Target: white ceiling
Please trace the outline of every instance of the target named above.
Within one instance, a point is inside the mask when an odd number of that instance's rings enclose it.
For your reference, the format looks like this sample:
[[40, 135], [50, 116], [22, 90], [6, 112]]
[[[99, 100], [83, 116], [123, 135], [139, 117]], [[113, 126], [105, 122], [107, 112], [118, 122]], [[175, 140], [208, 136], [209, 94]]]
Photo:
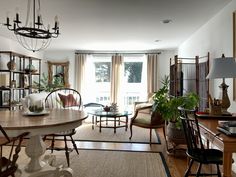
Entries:
[[[66, 50], [137, 50], [160, 49], [171, 49], [175, 48], [179, 45], [217, 13], [221, 9], [232, 0], [41, 0], [41, 13], [46, 27], [49, 22], [53, 26], [54, 20], [54, 16], [58, 15], [60, 23], [60, 30], [61, 34], [57, 39], [53, 39], [49, 48], [53, 50], [61, 49]], [[15, 9], [18, 7], [21, 20], [24, 24], [27, 2], [27, 0], [0, 0], [0, 23], [4, 23], [7, 11], [11, 20], [15, 15]], [[2, 25], [0, 27], [0, 35], [11, 38], [15, 40], [15, 36]], [[173, 23], [163, 24], [161, 21], [165, 19], [171, 19]], [[160, 40], [160, 42], [155, 42], [155, 40]]]

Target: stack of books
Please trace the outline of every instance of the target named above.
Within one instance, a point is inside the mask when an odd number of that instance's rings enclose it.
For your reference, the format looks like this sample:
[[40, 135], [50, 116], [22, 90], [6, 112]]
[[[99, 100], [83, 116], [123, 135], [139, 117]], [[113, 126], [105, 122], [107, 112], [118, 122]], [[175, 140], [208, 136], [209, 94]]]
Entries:
[[227, 135], [230, 136], [236, 136], [236, 121], [219, 121], [217, 129], [221, 132], [222, 132]]

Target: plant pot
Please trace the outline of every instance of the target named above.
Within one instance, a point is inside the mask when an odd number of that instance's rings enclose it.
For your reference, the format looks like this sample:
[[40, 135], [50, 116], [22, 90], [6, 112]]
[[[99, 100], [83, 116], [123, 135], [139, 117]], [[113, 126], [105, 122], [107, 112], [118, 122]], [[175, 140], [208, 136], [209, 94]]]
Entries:
[[[168, 124], [166, 128], [166, 138], [167, 148], [167, 152], [172, 153], [176, 153], [174, 152], [178, 149], [177, 146], [181, 145], [185, 145], [186, 143], [185, 137], [183, 129], [177, 128], [175, 123], [173, 122], [168, 122]], [[171, 147], [168, 146], [170, 145]]]
[[181, 144], [186, 144], [185, 137], [183, 129], [180, 129], [176, 127], [175, 123], [171, 122], [169, 122], [167, 126], [167, 130], [165, 131], [167, 131], [166, 136], [167, 134], [167, 140], [171, 142], [174, 142], [176, 145]]

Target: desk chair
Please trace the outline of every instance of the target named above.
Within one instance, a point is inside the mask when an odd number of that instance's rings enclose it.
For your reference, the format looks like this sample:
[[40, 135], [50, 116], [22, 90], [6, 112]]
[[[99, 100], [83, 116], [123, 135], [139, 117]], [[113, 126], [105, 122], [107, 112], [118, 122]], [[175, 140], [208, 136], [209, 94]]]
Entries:
[[130, 140], [132, 137], [132, 126], [137, 126], [143, 128], [150, 129], [150, 145], [152, 142], [152, 130], [155, 129], [159, 128], [163, 128], [163, 132], [165, 137], [165, 128], [164, 119], [163, 121], [159, 113], [155, 112], [152, 111], [152, 105], [148, 105], [150, 106], [144, 106], [136, 109], [135, 112], [134, 116], [131, 118], [130, 127], [130, 132], [131, 134], [129, 138]]
[[[219, 177], [221, 177], [221, 173], [220, 170], [219, 165], [222, 165], [223, 161], [223, 152], [217, 149], [206, 149], [203, 144], [199, 128], [198, 121], [195, 115], [195, 110], [187, 110], [181, 107], [178, 107], [179, 113], [180, 111], [180, 116], [182, 123], [184, 131], [187, 144], [187, 149], [186, 153], [189, 158], [190, 158], [190, 162], [184, 176], [186, 176], [185, 177], [194, 175], [199, 176], [207, 176], [216, 175]], [[202, 173], [201, 170], [203, 164], [207, 164], [207, 165], [211, 164], [215, 164], [217, 168], [217, 173], [213, 174]], [[198, 162], [199, 164], [196, 174], [191, 174], [191, 168], [193, 164], [193, 162]]]
[[[10, 176], [14, 177], [15, 175], [15, 173], [18, 167], [17, 163], [16, 163], [19, 156], [19, 153], [21, 149], [21, 144], [23, 140], [24, 137], [28, 135], [26, 132], [21, 134], [16, 137], [9, 137], [4, 130], [0, 124], [0, 134], [1, 138], [0, 149], [0, 176], [2, 177], [6, 177]], [[4, 147], [6, 147], [6, 145], [10, 145], [10, 151], [9, 149], [4, 152]], [[5, 153], [8, 152], [8, 154]]]
[[[45, 101], [45, 106], [46, 108], [55, 109], [71, 109], [80, 110], [80, 109], [82, 105], [82, 100], [81, 96], [79, 92], [73, 89], [69, 88], [60, 88], [49, 93], [46, 98]], [[76, 133], [76, 130], [75, 129], [71, 129], [63, 132], [61, 132], [54, 134], [46, 135], [44, 138], [45, 141], [47, 136], [48, 136], [52, 137], [51, 146], [50, 145], [51, 153], [53, 153], [53, 150], [65, 150], [65, 153], [67, 161], [68, 166], [70, 166], [69, 155], [69, 149], [67, 145], [67, 137], [69, 137], [70, 138], [74, 148], [78, 155], [79, 153], [76, 144], [72, 136]], [[56, 148], [54, 147], [55, 137], [63, 137], [65, 145], [65, 148], [61, 149], [62, 148]]]

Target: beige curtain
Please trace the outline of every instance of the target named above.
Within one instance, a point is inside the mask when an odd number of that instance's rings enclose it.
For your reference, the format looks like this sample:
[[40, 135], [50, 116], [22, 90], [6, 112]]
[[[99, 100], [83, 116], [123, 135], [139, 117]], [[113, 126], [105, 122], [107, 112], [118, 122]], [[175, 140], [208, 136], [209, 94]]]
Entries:
[[148, 54], [147, 59], [147, 93], [149, 96], [151, 92], [152, 93], [158, 90], [158, 71], [157, 73], [158, 65], [158, 54]]
[[85, 54], [76, 54], [75, 57], [75, 89], [81, 93], [82, 95], [84, 91], [83, 85], [84, 87], [85, 83], [84, 85], [85, 79], [85, 66], [87, 55]]
[[122, 76], [121, 77], [122, 69], [123, 57], [120, 55], [117, 54], [112, 56], [112, 66], [111, 83], [111, 93], [110, 97], [111, 99], [111, 103], [117, 103], [119, 105], [121, 102], [121, 96], [119, 99], [118, 95], [120, 95], [121, 82]]

